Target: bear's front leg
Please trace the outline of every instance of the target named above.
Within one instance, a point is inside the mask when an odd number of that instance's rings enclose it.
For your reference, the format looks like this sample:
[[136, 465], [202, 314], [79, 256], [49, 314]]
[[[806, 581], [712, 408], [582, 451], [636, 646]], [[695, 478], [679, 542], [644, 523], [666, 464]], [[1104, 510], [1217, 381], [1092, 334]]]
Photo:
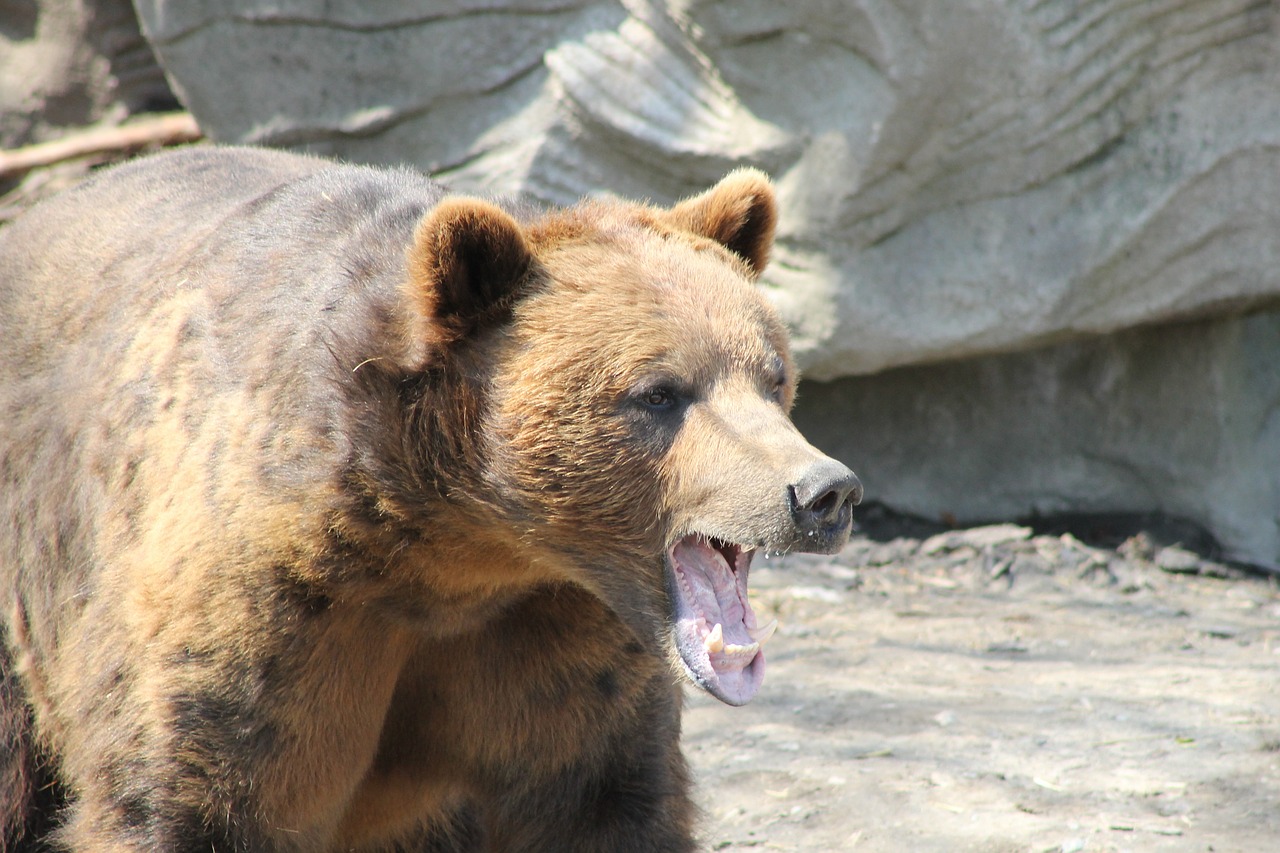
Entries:
[[191, 853], [227, 850], [258, 851], [280, 853], [315, 849], [304, 838], [275, 839], [262, 826], [242, 815], [227, 811], [214, 821], [205, 809], [191, 804], [181, 804], [163, 792], [151, 791], [149, 796], [122, 796], [109, 785], [94, 785], [81, 792], [68, 808], [64, 824], [55, 834], [51, 849], [87, 853], [138, 853], [161, 850]]
[[695, 850], [692, 827], [695, 810], [690, 800], [688, 772], [679, 747], [679, 687], [658, 683], [646, 698], [634, 708], [627, 725], [606, 743], [583, 743], [587, 747], [577, 760], [547, 776], [519, 777], [519, 770], [499, 780], [486, 804], [485, 815], [494, 851], [517, 853], [680, 853]]
[[[665, 661], [647, 651], [600, 601], [578, 586], [559, 586], [532, 594], [480, 631], [423, 642], [407, 664], [388, 715], [378, 758], [348, 824], [374, 847], [400, 827], [456, 824], [462, 817], [475, 831], [455, 846], [423, 843], [420, 849], [497, 853], [620, 853], [646, 851], [677, 853], [694, 849], [687, 768], [679, 748], [681, 687]], [[418, 804], [391, 820], [386, 806], [395, 801]]]
[[331, 609], [246, 633], [253, 643], [212, 642], [215, 624], [204, 624], [205, 631], [178, 633], [165, 624], [148, 645], [135, 644], [121, 655], [112, 688], [76, 710], [80, 719], [60, 734], [67, 740], [59, 773], [68, 786], [69, 802], [53, 848], [85, 853], [128, 851], [295, 853], [332, 850], [341, 817], [374, 758], [384, 716], [410, 644], [366, 609], [335, 606]]

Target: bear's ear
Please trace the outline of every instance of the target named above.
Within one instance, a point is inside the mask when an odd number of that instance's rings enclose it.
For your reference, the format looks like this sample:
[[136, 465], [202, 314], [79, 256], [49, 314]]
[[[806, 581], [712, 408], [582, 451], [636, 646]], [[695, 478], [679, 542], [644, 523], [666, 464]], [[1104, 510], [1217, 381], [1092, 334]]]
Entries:
[[419, 222], [408, 254], [409, 294], [421, 316], [443, 340], [457, 340], [505, 319], [518, 298], [533, 261], [532, 251], [519, 224], [510, 215], [489, 201], [453, 195], [444, 199]]
[[734, 171], [704, 193], [676, 204], [667, 214], [668, 221], [676, 226], [720, 243], [737, 254], [747, 263], [755, 277], [759, 277], [767, 263], [772, 245], [777, 216], [774, 190], [768, 177], [757, 169], [743, 168]]

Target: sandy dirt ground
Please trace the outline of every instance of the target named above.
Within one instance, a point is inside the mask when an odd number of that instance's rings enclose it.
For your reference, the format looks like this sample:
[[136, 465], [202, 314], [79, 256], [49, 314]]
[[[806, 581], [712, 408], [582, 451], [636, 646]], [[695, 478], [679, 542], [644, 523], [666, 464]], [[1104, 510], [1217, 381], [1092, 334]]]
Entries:
[[1088, 546], [1072, 535], [1035, 535], [1027, 528], [1003, 525], [922, 536], [856, 537], [838, 557], [790, 556], [757, 562], [752, 571], [753, 605], [762, 618], [777, 616], [782, 626], [767, 648], [768, 673], [760, 695], [747, 707], [731, 708], [690, 691], [684, 739], [705, 813], [706, 849], [923, 853], [935, 851], [1228, 851], [1235, 853], [1280, 852], [1280, 591], [1275, 580], [1219, 564], [1140, 533], [1114, 548]]

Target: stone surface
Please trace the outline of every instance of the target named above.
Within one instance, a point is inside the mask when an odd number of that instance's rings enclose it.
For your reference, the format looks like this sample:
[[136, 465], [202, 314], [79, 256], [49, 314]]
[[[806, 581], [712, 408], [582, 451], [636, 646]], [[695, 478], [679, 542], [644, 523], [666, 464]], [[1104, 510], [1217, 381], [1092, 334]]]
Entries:
[[807, 386], [799, 414], [807, 429], [860, 471], [873, 498], [936, 518], [981, 521], [1063, 512], [1167, 512], [1208, 527], [1234, 558], [1280, 564], [1279, 314], [1239, 320], [1242, 310], [1275, 310], [1280, 282], [1280, 5], [1241, 0], [977, 0], [963, 3], [857, 0], [780, 3], [769, 0], [454, 0], [425, 7], [403, 0], [340, 4], [319, 0], [136, 0], [143, 26], [185, 102], [215, 138], [299, 147], [356, 160], [416, 163], [464, 189], [516, 193], [554, 203], [602, 190], [664, 202], [706, 186], [741, 162], [761, 166], [777, 178], [782, 208], [777, 252], [764, 284], [795, 332], [797, 353], [810, 378], [835, 382]]
[[11, 147], [51, 139], [72, 128], [161, 106], [168, 108], [174, 103], [157, 61], [139, 31], [137, 20], [128, 0], [0, 0], [0, 147]]
[[[57, 140], [88, 125], [116, 126], [135, 113], [175, 109], [178, 105], [149, 45], [143, 38], [130, 0], [0, 0], [0, 149], [15, 149]], [[107, 154], [72, 158], [53, 167], [0, 177], [0, 227], [7, 223], [32, 204], [56, 194], [82, 180], [94, 166], [111, 157]]]
[[1280, 312], [1137, 330], [1064, 344], [1032, 352], [989, 356], [947, 364], [901, 368], [873, 376], [803, 384], [795, 420], [820, 448], [851, 463], [865, 484], [868, 499], [934, 519], [963, 523], [1075, 513], [1154, 511], [1199, 522], [1223, 545], [1226, 557], [1276, 568], [1280, 561]]
[[364, 161], [408, 161], [440, 173], [461, 188], [517, 192], [561, 203], [598, 190], [669, 200], [709, 184], [739, 162], [763, 166], [780, 181], [783, 209], [779, 247], [767, 282], [795, 331], [802, 362], [814, 379], [871, 373], [889, 367], [1029, 347], [1090, 334], [1275, 301], [1280, 284], [1280, 53], [1273, 49], [1280, 7], [1246, 0], [987, 0], [943, 4], [913, 0], [792, 3], [697, 0], [454, 0], [425, 7], [403, 0], [338, 5], [321, 0], [137, 0], [145, 28], [185, 101], [208, 132], [221, 139], [297, 146]]

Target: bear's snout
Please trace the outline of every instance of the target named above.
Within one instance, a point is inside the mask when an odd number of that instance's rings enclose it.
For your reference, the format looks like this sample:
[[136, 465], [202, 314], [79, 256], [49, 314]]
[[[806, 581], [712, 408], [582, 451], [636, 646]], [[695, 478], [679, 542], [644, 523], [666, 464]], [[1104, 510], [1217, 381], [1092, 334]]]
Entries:
[[793, 521], [798, 532], [799, 550], [821, 553], [834, 553], [846, 543], [852, 525], [852, 507], [861, 502], [864, 488], [856, 475], [844, 465], [829, 458], [824, 458], [810, 466], [790, 489]]

